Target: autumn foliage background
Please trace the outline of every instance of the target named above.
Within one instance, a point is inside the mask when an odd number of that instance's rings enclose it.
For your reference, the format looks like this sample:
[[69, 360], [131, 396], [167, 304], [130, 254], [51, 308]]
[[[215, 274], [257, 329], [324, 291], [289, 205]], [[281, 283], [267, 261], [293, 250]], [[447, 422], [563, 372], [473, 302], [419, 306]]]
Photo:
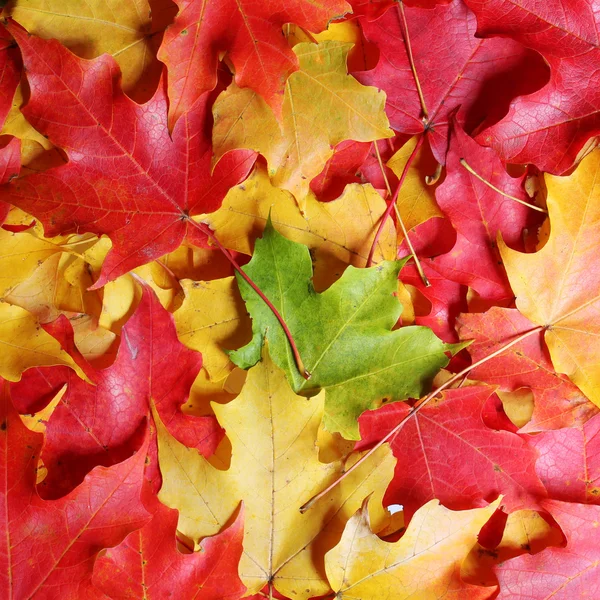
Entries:
[[420, 0], [216, 1], [191, 0], [10, 0], [3, 5], [0, 29], [0, 461], [1, 483], [0, 597], [14, 600], [288, 598], [409, 599], [572, 598], [599, 596], [600, 450], [600, 272], [597, 259], [600, 234], [600, 118], [600, 4], [595, 0]]

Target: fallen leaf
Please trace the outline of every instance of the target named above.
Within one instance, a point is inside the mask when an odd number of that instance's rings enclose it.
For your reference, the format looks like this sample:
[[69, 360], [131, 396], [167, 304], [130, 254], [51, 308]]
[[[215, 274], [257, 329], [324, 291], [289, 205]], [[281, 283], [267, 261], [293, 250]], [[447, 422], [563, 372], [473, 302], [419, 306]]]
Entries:
[[112, 55], [117, 61], [123, 74], [123, 90], [139, 102], [148, 99], [160, 78], [161, 66], [156, 57], [156, 52], [161, 39], [159, 32], [167, 23], [154, 22], [153, 13], [161, 14], [161, 8], [168, 5], [167, 0], [107, 0], [101, 3], [91, 3], [84, 0], [63, 0], [58, 6], [50, 0], [9, 0], [3, 12], [3, 17], [12, 17], [30, 33], [45, 39], [57, 39], [81, 58], [92, 59], [106, 53]]
[[214, 89], [217, 79], [217, 69], [220, 53], [224, 51], [233, 64], [237, 86], [249, 88], [262, 95], [276, 113], [280, 113], [285, 82], [298, 67], [298, 60], [287, 44], [281, 33], [282, 25], [294, 23], [315, 33], [325, 29], [329, 21], [349, 11], [349, 5], [343, 0], [321, 0], [314, 2], [294, 0], [285, 4], [259, 4], [226, 0], [215, 4], [190, 0], [176, 0], [179, 11], [174, 23], [168, 28], [158, 56], [167, 66], [169, 77], [169, 95], [172, 103], [169, 113], [169, 126], [171, 130], [176, 121], [189, 110], [203, 93]]
[[554, 500], [548, 500], [543, 504], [560, 526], [566, 537], [566, 547], [552, 547], [532, 556], [524, 555], [508, 561], [497, 567], [496, 572], [500, 586], [499, 598], [505, 599], [518, 597], [527, 594], [531, 595], [533, 589], [537, 598], [551, 598], [555, 600], [570, 600], [577, 597], [594, 596], [600, 593], [600, 579], [598, 571], [599, 560], [597, 546], [590, 542], [589, 532], [594, 530], [600, 521], [600, 507], [573, 503], [565, 503]]
[[[460, 389], [446, 391], [440, 399], [427, 405], [406, 423], [390, 443], [397, 460], [395, 475], [383, 499], [386, 504], [398, 503], [402, 505], [407, 522], [426, 502], [436, 498], [450, 509], [459, 510], [484, 506], [502, 493], [504, 506], [510, 511], [525, 508], [537, 508], [539, 500], [547, 495], [535, 472], [536, 452], [528, 445], [528, 437], [505, 431], [495, 431], [485, 426], [481, 414], [485, 402], [494, 391], [490, 386], [467, 386]], [[362, 414], [359, 422], [362, 439], [356, 449], [364, 449], [381, 439], [398, 423], [410, 413], [410, 408], [401, 402]]]
[[424, 114], [406, 48], [398, 5], [376, 20], [361, 19], [362, 29], [368, 41], [377, 45], [380, 51], [380, 59], [374, 70], [354, 74], [362, 83], [375, 86], [385, 91], [387, 96], [387, 111], [392, 129], [405, 134], [415, 135], [427, 132], [433, 154], [439, 163], [444, 164], [451, 116], [456, 112], [459, 123], [469, 132], [486, 118], [496, 121], [506, 114], [509, 103], [514, 97], [537, 90], [547, 81], [547, 71], [539, 56], [510, 39], [480, 39], [475, 37], [476, 18], [460, 0], [445, 5], [441, 4], [431, 8], [404, 7], [414, 62], [428, 114]]
[[382, 540], [372, 532], [366, 504], [347, 524], [340, 543], [326, 555], [327, 577], [338, 599], [349, 599], [373, 600], [381, 598], [382, 590], [386, 590], [386, 597], [390, 600], [401, 600], [418, 597], [425, 599], [447, 598], [455, 600], [482, 600], [490, 597], [493, 590], [472, 586], [463, 582], [460, 577], [460, 565], [474, 543], [478, 532], [492, 514], [498, 502], [486, 507], [467, 511], [453, 512], [439, 505], [438, 501], [432, 500], [418, 511], [403, 537], [393, 544]]
[[182, 305], [173, 315], [177, 329], [177, 334], [182, 343], [189, 348], [202, 352], [204, 366], [213, 381], [218, 381], [226, 377], [235, 367], [227, 355], [226, 348], [233, 349], [247, 343], [251, 336], [251, 325], [246, 313], [234, 277], [230, 277], [208, 282], [200, 281], [182, 280], [181, 284], [185, 295]]
[[213, 417], [200, 418], [183, 415], [181, 405], [185, 403], [191, 386], [202, 364], [201, 355], [184, 347], [177, 339], [172, 317], [164, 311], [151, 291], [144, 287], [140, 305], [122, 330], [121, 343], [115, 362], [107, 369], [97, 372], [95, 386], [70, 376], [67, 392], [52, 414], [48, 422], [42, 459], [49, 472], [40, 491], [47, 498], [59, 497], [74, 488], [95, 465], [109, 466], [120, 461], [141, 443], [140, 436], [149, 413], [149, 404], [152, 399], [170, 431], [185, 443], [208, 455], [212, 453], [223, 435]]
[[159, 600], [174, 596], [181, 600], [236, 600], [244, 595], [245, 589], [238, 576], [237, 570], [242, 550], [244, 529], [242, 510], [232, 525], [216, 536], [204, 539], [200, 550], [191, 554], [183, 554], [176, 547], [177, 512], [161, 504], [152, 494], [145, 491], [145, 506], [152, 511], [152, 518], [144, 527], [133, 532], [115, 548], [109, 548], [106, 554], [98, 558], [94, 566], [93, 584], [110, 598], [122, 600]]
[[[543, 340], [545, 334], [541, 332], [523, 340], [493, 359], [474, 369], [471, 373], [471, 377], [497, 386], [509, 392], [514, 392], [522, 388], [530, 388], [534, 396], [534, 410], [530, 422], [520, 430], [529, 433], [580, 425], [598, 413], [597, 409], [566, 376], [558, 374], [554, 369]], [[468, 348], [474, 362], [479, 360], [504, 346], [516, 337], [534, 328], [533, 324], [515, 309], [494, 307], [484, 313], [462, 314], [457, 321], [457, 330], [462, 340], [475, 340]]]
[[0, 353], [0, 376], [10, 381], [18, 381], [25, 370], [32, 367], [63, 365], [70, 367], [76, 371], [80, 377], [86, 377], [75, 363], [69, 354], [62, 349], [58, 341], [46, 332], [29, 312], [19, 307], [0, 302], [0, 345], [3, 349]]
[[388, 447], [383, 447], [307, 513], [301, 514], [298, 508], [313, 495], [332, 482], [343, 469], [342, 462], [320, 463], [316, 446], [317, 432], [323, 413], [323, 393], [308, 400], [293, 393], [282, 371], [277, 368], [265, 352], [262, 361], [251, 369], [241, 394], [228, 405], [212, 404], [220, 424], [225, 428], [232, 447], [231, 464], [227, 470], [221, 470], [171, 437], [157, 418], [160, 469], [164, 480], [159, 499], [168, 506], [178, 509], [180, 516], [178, 529], [193, 540], [216, 533], [230, 518], [242, 499], [246, 508], [244, 550], [239, 569], [242, 580], [248, 588], [248, 594], [257, 593], [267, 583], [286, 596], [305, 599], [328, 592], [323, 561], [324, 553], [336, 544], [345, 522], [360, 505], [365, 496], [372, 493], [372, 514], [375, 525], [384, 526], [386, 516], [381, 506], [381, 496], [391, 477], [393, 461]]
[[[188, 231], [189, 215], [216, 210], [230, 186], [242, 180], [249, 171], [254, 160], [252, 152], [233, 153], [225, 157], [211, 176], [210, 171], [211, 145], [205, 134], [208, 96], [203, 97], [179, 124], [170, 138], [166, 125], [166, 99], [162, 85], [146, 104], [138, 105], [124, 95], [118, 86], [119, 68], [112, 57], [105, 55], [90, 61], [81, 60], [53, 39], [49, 42], [28, 34], [12, 21], [8, 28], [16, 38], [23, 55], [32, 94], [24, 110], [25, 117], [56, 145], [65, 149], [69, 157], [68, 164], [15, 181], [3, 189], [2, 199], [22, 208], [42, 221], [47, 235], [85, 231], [110, 236], [113, 246], [102, 266], [102, 274], [94, 287], [99, 287], [132, 269], [173, 250], [182, 242]], [[194, 131], [192, 144], [188, 135], [190, 128]], [[161, 147], [159, 158], [154, 151], [155, 147]]]
[[[534, 254], [523, 254], [510, 249], [501, 241], [500, 250], [516, 300], [518, 310], [532, 322], [546, 328], [544, 337], [556, 371], [566, 374], [596, 405], [600, 406], [600, 355], [596, 339], [600, 331], [597, 314], [600, 303], [600, 274], [595, 271], [596, 240], [600, 234], [600, 185], [596, 179], [600, 168], [600, 152], [594, 152], [585, 158], [573, 174], [564, 178], [545, 175], [548, 192], [547, 202], [551, 227], [550, 237], [544, 247]], [[547, 282], [557, 282], [553, 286]]]
[[5, 532], [1, 554], [2, 558], [1, 596], [5, 598], [63, 598], [67, 600], [82, 598], [90, 583], [94, 561], [102, 548], [119, 544], [130, 532], [143, 526], [149, 519], [149, 514], [144, 508], [140, 497], [148, 438], [137, 453], [123, 462], [110, 468], [96, 467], [73, 492], [58, 500], [46, 501], [41, 499], [35, 489], [37, 464], [44, 436], [27, 430], [10, 404], [8, 386], [4, 382], [0, 396], [0, 447], [2, 479], [3, 528]]
[[[496, 241], [499, 233], [509, 247], [524, 252], [523, 229], [534, 229], [541, 224], [541, 214], [495, 190], [499, 190], [524, 202], [530, 201], [523, 188], [524, 175], [516, 178], [510, 177], [493, 149], [482, 148], [457, 125], [453, 131], [446, 160], [447, 174], [445, 180], [436, 191], [436, 201], [457, 232], [457, 242], [447, 258], [443, 255], [436, 258], [435, 269], [447, 278], [475, 289], [482, 298], [498, 301], [513, 296], [498, 250]], [[466, 162], [487, 184], [465, 168], [461, 161]]]
[[[286, 80], [281, 124], [258, 93], [248, 88], [240, 88], [233, 84], [216, 99], [213, 109], [215, 124], [213, 130], [214, 162], [219, 161], [227, 152], [246, 147], [260, 153], [266, 158], [271, 179], [275, 185], [291, 192], [300, 204], [308, 192], [310, 181], [322, 171], [327, 161], [333, 154], [333, 146], [345, 140], [367, 142], [392, 136], [384, 109], [385, 95], [374, 88], [362, 85], [347, 73], [346, 62], [351, 45], [335, 41], [328, 41], [317, 44], [299, 44], [292, 48], [299, 61], [299, 69]], [[324, 114], [331, 114], [330, 118], [323, 118]]]
[[395, 296], [398, 273], [404, 261], [387, 261], [368, 269], [348, 267], [340, 279], [323, 293], [316, 293], [311, 283], [312, 269], [308, 248], [287, 239], [268, 224], [261, 239], [257, 240], [252, 260], [244, 269], [284, 317], [296, 343], [305, 366], [311, 376], [307, 381], [299, 372], [283, 330], [273, 314], [245, 281], [238, 277], [238, 285], [252, 319], [253, 339], [248, 345], [230, 354], [233, 362], [245, 369], [259, 361], [263, 340], [268, 340], [273, 361], [283, 368], [294, 391], [310, 395], [326, 389], [325, 424], [328, 430], [340, 432], [346, 439], [358, 439], [357, 418], [363, 411], [375, 407], [384, 397], [393, 400], [420, 397], [429, 386], [436, 372], [449, 362], [444, 352], [452, 352], [452, 347], [444, 344], [428, 329], [421, 327], [404, 327], [391, 332], [400, 315], [402, 307]]
[[568, 502], [600, 504], [600, 419], [598, 414], [587, 421], [576, 426], [544, 432], [532, 438], [532, 444], [539, 454], [536, 464], [536, 472], [546, 487], [551, 498]]
[[[249, 255], [253, 253], [255, 240], [262, 235], [269, 217], [277, 228], [289, 239], [307, 245], [315, 259], [313, 282], [316, 289], [320, 291], [328, 287], [341, 276], [348, 264], [360, 267], [365, 265], [380, 219], [386, 208], [385, 203], [377, 192], [369, 185], [348, 185], [339, 199], [326, 203], [319, 202], [312, 196], [305, 197], [305, 207], [302, 213], [290, 194], [273, 186], [264, 170], [258, 167], [248, 179], [227, 194], [220, 209], [206, 216], [206, 220], [218, 234], [218, 238], [223, 245], [238, 252]], [[392, 221], [388, 220], [381, 234], [374, 253], [374, 262], [396, 258], [396, 233]]]
[[600, 121], [598, 114], [600, 107], [599, 81], [600, 51], [598, 47], [599, 16], [592, 2], [556, 2], [540, 3], [533, 0], [520, 0], [517, 4], [507, 0], [464, 0], [477, 16], [477, 36], [508, 36], [542, 54], [550, 67], [550, 81], [539, 91], [521, 94], [512, 101], [507, 115], [498, 123], [480, 134], [480, 140], [487, 145], [493, 145], [505, 161], [515, 163], [533, 163], [544, 171], [561, 174], [572, 166], [579, 152], [589, 139], [600, 132]]

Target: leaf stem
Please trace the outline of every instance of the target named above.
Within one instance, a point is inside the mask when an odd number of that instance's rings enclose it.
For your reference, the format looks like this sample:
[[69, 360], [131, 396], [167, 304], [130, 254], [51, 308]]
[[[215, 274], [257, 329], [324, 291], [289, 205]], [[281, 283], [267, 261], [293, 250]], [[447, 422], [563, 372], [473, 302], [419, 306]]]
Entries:
[[479, 180], [496, 192], [503, 196], [534, 210], [547, 214], [547, 212], [544, 208], [536, 206], [521, 199], [508, 194], [501, 190], [485, 179], [472, 168], [467, 162], [464, 158], [460, 158], [460, 163], [467, 171]]
[[[394, 208], [398, 222], [402, 230], [405, 239], [413, 257], [418, 272], [425, 286], [430, 287], [430, 283], [424, 272], [419, 259], [415, 251], [396, 203], [394, 203]], [[389, 197], [392, 197], [392, 192], [377, 144], [375, 140], [373, 143], [380, 168], [388, 193]], [[370, 257], [372, 261], [372, 256], [370, 253]]]
[[356, 469], [376, 451], [380, 447], [397, 435], [405, 423], [415, 415], [427, 404], [441, 392], [466, 375], [473, 369], [503, 353], [508, 349], [530, 336], [547, 328], [543, 326], [539, 326], [520, 335], [513, 340], [492, 353], [486, 356], [454, 375], [441, 385], [416, 403], [405, 417], [387, 434], [347, 470], [343, 473], [330, 485], [325, 489], [314, 496], [300, 508], [300, 512], [303, 513], [310, 509], [317, 501], [327, 494], [333, 489], [345, 478]]
[[196, 222], [188, 217], [188, 222], [192, 224], [203, 233], [209, 237], [241, 276], [259, 296], [268, 307], [279, 322], [282, 327], [290, 345], [296, 365], [301, 375], [306, 379], [310, 379], [311, 374], [305, 367], [291, 332], [288, 327], [283, 318], [276, 308], [255, 283], [243, 270], [227, 249], [223, 246], [210, 228], [206, 224]]
[[423, 119], [427, 122], [429, 118], [428, 112], [416, 68], [409, 35], [407, 23], [402, 0], [398, 0], [397, 7], [400, 17], [402, 32], [411, 70], [414, 78], [421, 106]]

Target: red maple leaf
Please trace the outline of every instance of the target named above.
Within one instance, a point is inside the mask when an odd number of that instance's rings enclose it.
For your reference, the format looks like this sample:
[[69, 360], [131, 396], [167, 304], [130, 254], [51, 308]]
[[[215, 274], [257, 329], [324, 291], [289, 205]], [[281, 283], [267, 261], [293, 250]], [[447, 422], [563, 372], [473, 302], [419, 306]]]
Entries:
[[235, 70], [235, 80], [238, 86], [251, 88], [261, 95], [277, 114], [281, 113], [285, 83], [289, 75], [299, 68], [297, 59], [282, 33], [283, 24], [294, 23], [312, 32], [319, 32], [326, 28], [329, 21], [350, 11], [350, 5], [343, 0], [290, 0], [284, 3], [274, 0], [258, 2], [223, 0], [175, 0], [180, 10], [173, 24], [167, 30], [157, 57], [167, 65], [170, 97], [169, 123], [170, 127], [191, 108], [202, 94], [213, 89], [217, 82], [217, 67], [220, 53], [225, 51]]
[[222, 431], [214, 418], [184, 415], [179, 407], [187, 400], [190, 388], [202, 365], [201, 354], [183, 346], [178, 340], [172, 316], [161, 306], [153, 292], [144, 285], [142, 298], [135, 312], [123, 328], [120, 348], [115, 363], [106, 369], [96, 372], [96, 385], [91, 385], [70, 372], [67, 391], [53, 412], [47, 424], [46, 441], [42, 457], [48, 472], [41, 491], [45, 497], [57, 497], [74, 488], [94, 466], [116, 464], [138, 447], [150, 410], [150, 400], [154, 403], [164, 423], [175, 437], [185, 444], [208, 456], [215, 450], [222, 436]]
[[511, 104], [508, 115], [495, 125], [480, 134], [481, 141], [496, 148], [503, 160], [518, 163], [532, 163], [544, 171], [561, 174], [571, 167], [578, 153], [589, 138], [600, 133], [600, 11], [589, 1], [564, 1], [540, 2], [536, 0], [521, 0], [517, 3], [509, 0], [465, 0], [477, 16], [477, 34], [483, 36], [508, 36], [541, 53], [550, 65], [551, 76], [548, 84], [535, 93], [517, 98]]
[[122, 600], [161, 600], [172, 597], [178, 600], [236, 600], [244, 595], [246, 589], [238, 577], [238, 565], [242, 552], [243, 528], [243, 509], [232, 524], [217, 535], [203, 539], [200, 550], [190, 554], [183, 554], [176, 547], [176, 532], [178, 512], [161, 504], [147, 486], [144, 491], [145, 507], [152, 512], [152, 519], [142, 528], [131, 533], [120, 545], [108, 550], [94, 565], [93, 584], [110, 598]]
[[148, 439], [147, 435], [139, 451], [131, 458], [110, 468], [96, 467], [75, 490], [59, 500], [47, 501], [40, 498], [35, 489], [36, 473], [43, 436], [26, 428], [11, 404], [8, 385], [0, 381], [0, 466], [2, 485], [0, 496], [3, 538], [0, 554], [0, 598], [57, 598], [68, 600], [96, 597], [91, 591], [92, 568], [97, 555], [101, 549], [119, 544], [130, 532], [143, 526], [150, 518], [140, 498]]
[[[523, 387], [530, 388], [534, 395], [535, 408], [530, 422], [522, 428], [522, 432], [535, 432], [581, 424], [597, 414], [598, 410], [566, 376], [558, 373], [553, 369], [542, 331], [523, 340], [498, 356], [473, 369], [470, 376], [475, 379], [496, 385], [506, 391], [514, 391]], [[484, 313], [463, 314], [459, 317], [457, 329], [461, 340], [474, 339], [468, 349], [473, 361], [477, 361], [502, 347], [518, 336], [534, 328], [533, 324], [516, 310], [494, 307]]]
[[[481, 415], [483, 405], [493, 392], [493, 388], [486, 386], [470, 386], [445, 392], [441, 400], [434, 400], [411, 418], [391, 441], [391, 446], [397, 461], [394, 477], [384, 497], [384, 504], [398, 503], [404, 506], [405, 518], [410, 518], [419, 507], [435, 497], [448, 508], [459, 510], [483, 506], [504, 493], [503, 503], [509, 511], [525, 507], [536, 507], [539, 499], [545, 497], [546, 493], [534, 470], [536, 454], [527, 444], [524, 437], [507, 431], [494, 431], [484, 425]], [[406, 403], [393, 403], [374, 411], [367, 411], [360, 416], [359, 423], [362, 441], [357, 445], [358, 450], [381, 439], [411, 411]]]
[[[400, 9], [389, 10], [377, 21], [360, 20], [367, 41], [377, 45], [380, 51], [380, 60], [374, 70], [354, 74], [362, 83], [380, 88], [387, 93], [386, 111], [393, 129], [406, 134], [417, 134], [427, 132], [432, 150], [437, 161], [444, 164], [451, 115], [457, 111], [458, 122], [470, 131], [485, 121], [494, 122], [506, 114], [510, 102], [515, 96], [536, 90], [547, 81], [547, 71], [539, 57], [516, 42], [506, 39], [479, 39], [475, 37], [476, 18], [460, 0], [447, 5], [438, 5], [431, 9], [408, 7], [404, 9], [415, 67], [428, 115], [423, 114], [421, 102], [408, 55]], [[513, 77], [518, 70], [520, 77]]]
[[3, 25], [0, 24], [0, 123], [2, 126], [11, 108], [14, 95], [21, 76], [22, 63], [20, 53], [13, 38]]
[[229, 188], [246, 177], [254, 162], [254, 153], [246, 150], [232, 152], [225, 156], [211, 175], [210, 115], [209, 94], [203, 95], [176, 127], [171, 138], [167, 128], [167, 100], [162, 84], [148, 103], [138, 105], [126, 96], [119, 87], [120, 71], [112, 56], [103, 55], [91, 61], [80, 59], [55, 40], [46, 41], [28, 34], [12, 20], [7, 27], [19, 43], [32, 96], [23, 111], [28, 120], [57, 146], [65, 150], [69, 158], [67, 164], [14, 181], [3, 189], [0, 198], [36, 216], [43, 224], [47, 236], [72, 232], [89, 232], [109, 235], [113, 245], [103, 264], [100, 279], [94, 284], [97, 288], [136, 267], [176, 249], [188, 234], [197, 244], [205, 240], [190, 223], [190, 215], [216, 211]]
[[[516, 198], [524, 202], [529, 201], [523, 189], [524, 175], [517, 178], [509, 176], [494, 150], [481, 147], [457, 125], [453, 132], [447, 156], [447, 176], [436, 192], [436, 201], [450, 220], [457, 233], [456, 243], [450, 252], [437, 258], [434, 267], [441, 275], [475, 289], [483, 298], [497, 301], [514, 296], [497, 248], [498, 233], [511, 248], [524, 252], [523, 231], [527, 228], [533, 228], [540, 224], [542, 215], [512, 198]], [[499, 190], [513, 197], [509, 198], [499, 193], [465, 168], [463, 160], [480, 176]]]
[[497, 598], [504, 600], [520, 598], [563, 600], [572, 600], [585, 597], [594, 598], [600, 596], [600, 551], [593, 535], [600, 522], [600, 506], [571, 503], [548, 500], [543, 503], [544, 508], [552, 515], [562, 529], [567, 541], [566, 547], [550, 547], [534, 555], [526, 554], [505, 562], [496, 568], [496, 572], [500, 585], [500, 592]]
[[536, 471], [553, 499], [574, 502], [600, 504], [600, 415], [596, 415], [585, 423], [577, 426], [544, 432], [532, 438], [532, 443], [539, 453], [539, 457], [536, 463]]

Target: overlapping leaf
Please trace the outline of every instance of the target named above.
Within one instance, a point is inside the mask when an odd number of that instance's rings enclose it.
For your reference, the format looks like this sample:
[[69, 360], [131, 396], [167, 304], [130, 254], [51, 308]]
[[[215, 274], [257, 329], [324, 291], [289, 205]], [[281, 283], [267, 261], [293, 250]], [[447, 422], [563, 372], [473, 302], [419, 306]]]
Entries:
[[[176, 248], [188, 233], [190, 215], [216, 210], [229, 187], [245, 177], [253, 163], [253, 153], [245, 151], [231, 154], [224, 158], [215, 172], [210, 174], [211, 141], [206, 136], [208, 95], [203, 96], [175, 129], [171, 141], [166, 124], [166, 99], [162, 86], [146, 104], [139, 106], [122, 93], [118, 83], [120, 72], [114, 60], [105, 55], [91, 61], [79, 59], [56, 41], [45, 41], [28, 34], [13, 22], [9, 28], [19, 44], [27, 71], [32, 96], [23, 111], [32, 124], [69, 155], [69, 164], [15, 181], [0, 193], [0, 198], [24, 209], [42, 221], [47, 235], [87, 231], [110, 236], [113, 246], [104, 262], [98, 287], [126, 272]], [[195, 227], [190, 230], [198, 237]]]
[[[526, 338], [497, 357], [475, 368], [471, 373], [471, 377], [498, 386], [505, 391], [514, 392], [522, 388], [530, 388], [534, 395], [534, 410], [530, 422], [521, 430], [529, 432], [566, 427], [583, 423], [597, 413], [597, 409], [567, 377], [559, 374], [554, 370], [543, 341], [544, 335], [542, 331], [535, 335]], [[468, 349], [474, 361], [478, 361], [513, 340], [519, 335], [524, 334], [534, 328], [533, 324], [516, 310], [494, 307], [485, 313], [463, 314], [459, 317], [457, 329], [461, 338], [474, 340]]]
[[595, 530], [600, 519], [600, 507], [574, 503], [566, 503], [553, 500], [545, 502], [545, 506], [561, 527], [567, 542], [565, 547], [551, 548], [532, 556], [524, 555], [509, 561], [498, 567], [496, 571], [500, 586], [499, 598], [505, 599], [518, 597], [527, 594], [536, 598], [552, 598], [558, 600], [570, 600], [577, 597], [593, 596], [600, 593], [600, 578], [598, 572], [598, 550], [595, 543], [590, 543], [589, 532]]
[[474, 543], [481, 528], [493, 513], [495, 505], [469, 511], [453, 512], [441, 506], [435, 501], [431, 501], [421, 508], [400, 540], [393, 544], [383, 541], [372, 532], [366, 507], [349, 521], [339, 544], [326, 555], [327, 576], [337, 598], [348, 599], [374, 600], [381, 597], [382, 590], [386, 590], [388, 600], [407, 600], [418, 595], [424, 598], [450, 598], [482, 600], [491, 596], [491, 590], [466, 584], [460, 579], [460, 565]]
[[141, 301], [134, 315], [129, 319], [122, 332], [120, 349], [114, 364], [96, 374], [97, 385], [93, 385], [73, 376], [69, 378], [67, 392], [53, 412], [47, 424], [46, 439], [42, 457], [49, 473], [43, 483], [43, 494], [47, 497], [57, 497], [76, 486], [93, 466], [114, 464], [130, 454], [139, 444], [144, 425], [149, 415], [151, 398], [167, 426], [182, 441], [206, 454], [213, 452], [221, 437], [220, 429], [212, 417], [201, 418], [184, 415], [180, 409], [202, 364], [201, 355], [182, 346], [177, 339], [172, 318], [160, 305], [152, 292], [144, 288]]
[[316, 2], [293, 0], [284, 5], [271, 1], [264, 3], [224, 0], [214, 3], [205, 1], [177, 0], [179, 12], [175, 21], [167, 31], [158, 56], [166, 64], [169, 75], [169, 95], [171, 102], [169, 122], [172, 128], [177, 119], [189, 110], [203, 93], [213, 89], [217, 81], [216, 73], [220, 52], [226, 51], [234, 67], [236, 83], [241, 87], [248, 87], [263, 96], [268, 104], [280, 113], [284, 88], [289, 77], [298, 67], [298, 60], [281, 34], [283, 24], [294, 23], [316, 33], [325, 29], [329, 21], [349, 11], [349, 5], [343, 0], [320, 0]]
[[507, 0], [464, 0], [477, 16], [477, 34], [483, 36], [508, 36], [541, 53], [550, 65], [551, 75], [549, 83], [537, 92], [517, 98], [512, 102], [507, 117], [480, 135], [482, 142], [496, 147], [504, 160], [516, 163], [533, 163], [543, 170], [553, 173], [563, 173], [571, 167], [577, 155], [589, 138], [600, 133], [600, 98], [598, 81], [600, 60], [599, 37], [599, 14], [593, 1], [567, 2], [560, 0], [540, 3], [535, 0], [521, 0], [517, 3]]
[[[459, 390], [450, 390], [435, 404], [427, 406], [405, 424], [391, 444], [397, 463], [394, 479], [386, 493], [385, 502], [403, 504], [407, 520], [427, 501], [437, 498], [447, 507], [458, 510], [482, 506], [502, 493], [503, 503], [509, 511], [525, 507], [536, 508], [539, 498], [546, 496], [545, 491], [534, 470], [536, 454], [527, 444], [525, 438], [507, 431], [494, 431], [485, 426], [481, 415], [484, 403], [494, 390], [490, 387], [469, 386]], [[410, 412], [406, 405], [397, 403], [364, 414], [359, 421], [362, 439], [359, 448], [373, 444], [383, 437]]]
[[[595, 404], [600, 405], [600, 350], [597, 340], [600, 330], [600, 274], [596, 267], [597, 240], [600, 233], [600, 185], [597, 180], [600, 169], [600, 153], [591, 153], [572, 175], [563, 178], [546, 175], [547, 200], [551, 229], [549, 240], [540, 251], [533, 254], [522, 254], [507, 248], [503, 242], [500, 249], [510, 282], [517, 298], [516, 302], [518, 310], [534, 323], [545, 328], [544, 340], [548, 346], [554, 367], [560, 373], [565, 373]], [[547, 285], [551, 280], [557, 285]]]
[[108, 550], [94, 565], [93, 584], [110, 598], [136, 600], [143, 598], [147, 600], [160, 600], [173, 595], [182, 600], [236, 600], [244, 595], [245, 588], [239, 579], [237, 568], [242, 551], [243, 531], [243, 510], [232, 525], [216, 536], [204, 540], [200, 550], [191, 554], [184, 554], [176, 548], [176, 535], [177, 513], [161, 504], [146, 487], [144, 497], [146, 506], [152, 510], [152, 518], [144, 527], [132, 533], [116, 547]]
[[282, 373], [265, 353], [261, 362], [251, 369], [241, 394], [230, 405], [212, 405], [220, 424], [225, 428], [232, 447], [231, 464], [227, 470], [221, 470], [171, 437], [157, 418], [159, 460], [164, 483], [158, 498], [169, 506], [178, 509], [180, 516], [178, 529], [194, 540], [216, 533], [228, 522], [243, 499], [245, 509], [244, 553], [240, 563], [240, 575], [250, 593], [257, 593], [267, 582], [286, 596], [304, 599], [327, 593], [323, 556], [339, 539], [339, 534], [346, 521], [357, 509], [365, 496], [372, 493], [372, 511], [375, 527], [385, 525], [385, 515], [381, 507], [381, 498], [392, 473], [394, 462], [388, 447], [383, 447], [307, 513], [302, 515], [298, 508], [313, 495], [332, 482], [343, 468], [342, 462], [320, 463], [315, 445], [318, 429], [323, 413], [323, 393], [308, 400], [293, 393]]
[[142, 504], [141, 495], [147, 439], [133, 457], [109, 468], [99, 467], [92, 471], [78, 487], [65, 497], [52, 501], [41, 500], [35, 489], [36, 472], [43, 436], [27, 429], [11, 406], [7, 384], [3, 381], [0, 393], [0, 469], [2, 473], [2, 488], [0, 495], [2, 506], [2, 528], [4, 532], [0, 554], [0, 592], [3, 598], [48, 598], [55, 597], [73, 599], [93, 597], [91, 587], [92, 566], [101, 548], [118, 544], [131, 532], [145, 524], [150, 516]]
[[312, 270], [308, 249], [283, 237], [268, 223], [262, 239], [256, 241], [254, 256], [245, 269], [283, 316], [296, 342], [304, 364], [311, 376], [307, 381], [299, 372], [283, 329], [272, 313], [250, 287], [239, 278], [240, 290], [253, 320], [253, 339], [248, 345], [230, 355], [237, 364], [245, 368], [258, 362], [263, 341], [268, 339], [273, 360], [285, 371], [293, 390], [310, 395], [321, 389], [326, 390], [325, 425], [331, 431], [338, 431], [348, 439], [358, 439], [357, 416], [385, 398], [396, 400], [422, 396], [436, 372], [448, 363], [446, 355], [453, 348], [444, 344], [428, 329], [421, 327], [405, 327], [391, 332], [400, 315], [401, 306], [394, 294], [397, 289], [397, 276], [403, 262], [383, 262], [369, 269], [348, 268], [339, 280], [323, 293], [317, 295], [311, 282]]
[[[379, 47], [380, 59], [375, 69], [357, 75], [360, 81], [384, 90], [388, 99], [386, 108], [393, 128], [399, 132], [413, 135], [427, 132], [436, 159], [441, 163], [445, 162], [450, 117], [457, 109], [459, 122], [470, 131], [485, 119], [497, 120], [505, 114], [510, 100], [518, 95], [536, 90], [545, 82], [546, 72], [538, 58], [518, 43], [505, 39], [480, 39], [475, 37], [476, 24], [475, 17], [460, 0], [456, 0], [448, 5], [440, 4], [432, 8], [404, 8], [414, 63], [427, 112], [423, 112], [417, 84], [410, 65], [400, 8], [395, 7], [375, 21], [362, 20], [362, 27], [367, 39]], [[521, 77], [514, 77], [515, 70], [521, 72]]]
[[[333, 154], [333, 146], [347, 139], [365, 142], [393, 136], [384, 109], [385, 95], [375, 88], [362, 85], [347, 73], [346, 61], [351, 45], [335, 41], [326, 41], [317, 45], [305, 43], [296, 45], [293, 50], [299, 61], [300, 69], [286, 80], [281, 124], [257, 92], [247, 88], [238, 88], [234, 83], [216, 99], [213, 109], [215, 124], [213, 130], [213, 145], [217, 162], [228, 151], [241, 148], [249, 148], [258, 152], [266, 158], [273, 183], [292, 192], [299, 202], [308, 194], [310, 181], [322, 171], [327, 161]], [[322, 119], [324, 110], [333, 118]]]

